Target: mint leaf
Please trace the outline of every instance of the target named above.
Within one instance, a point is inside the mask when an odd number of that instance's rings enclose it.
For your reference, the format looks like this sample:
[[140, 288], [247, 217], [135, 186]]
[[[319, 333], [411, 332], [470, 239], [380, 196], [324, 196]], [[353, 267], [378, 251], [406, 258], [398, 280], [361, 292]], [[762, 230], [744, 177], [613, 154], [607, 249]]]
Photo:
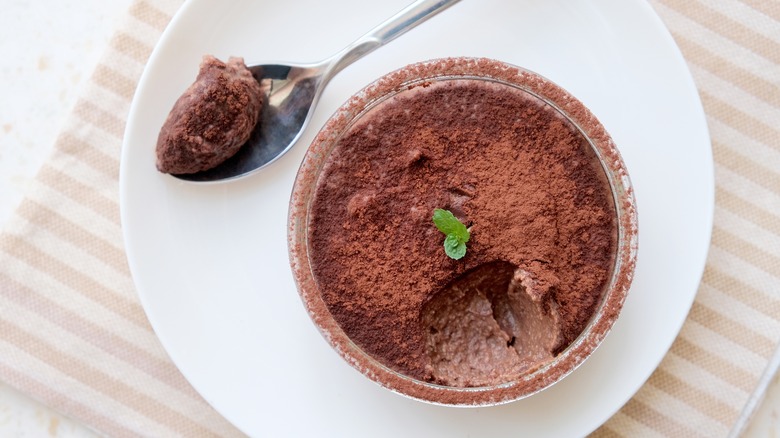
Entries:
[[445, 238], [444, 245], [445, 253], [451, 258], [457, 260], [461, 259], [465, 255], [466, 251], [466, 244], [458, 239], [454, 234], [450, 234]]
[[450, 211], [442, 209], [434, 209], [433, 221], [438, 230], [446, 235], [444, 243], [445, 253], [450, 257], [457, 260], [463, 257], [466, 252], [466, 243], [470, 239], [470, 234], [466, 226], [457, 219]]
[[440, 231], [446, 235], [454, 235], [458, 237], [458, 239], [464, 243], [468, 242], [470, 235], [465, 225], [458, 220], [450, 211], [442, 209], [434, 209], [433, 221], [439, 231]]

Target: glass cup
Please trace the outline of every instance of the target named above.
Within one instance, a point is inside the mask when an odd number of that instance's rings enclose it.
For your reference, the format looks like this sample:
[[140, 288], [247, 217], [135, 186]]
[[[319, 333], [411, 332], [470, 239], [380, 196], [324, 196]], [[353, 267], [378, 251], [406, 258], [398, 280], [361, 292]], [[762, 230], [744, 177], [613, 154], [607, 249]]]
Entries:
[[[290, 203], [288, 237], [290, 261], [298, 291], [311, 318], [329, 344], [350, 364], [370, 379], [390, 390], [415, 399], [437, 404], [459, 406], [482, 406], [495, 405], [521, 399], [544, 389], [563, 379], [592, 354], [608, 333], [618, 316], [630, 287], [636, 260], [638, 237], [636, 204], [627, 170], [613, 141], [596, 117], [578, 100], [559, 86], [533, 72], [495, 60], [482, 58], [447, 58], [412, 64], [382, 77], [353, 96], [332, 116], [309, 147], [296, 178]], [[417, 88], [442, 81], [486, 81], [512, 88], [515, 92], [524, 93], [547, 104], [578, 131], [597, 157], [610, 188], [615, 209], [616, 241], [612, 269], [596, 310], [580, 335], [551, 360], [511, 380], [497, 385], [477, 387], [457, 387], [440, 385], [416, 379], [389, 368], [357, 346], [337, 323], [324, 301], [311, 267], [308, 226], [312, 201], [325, 164], [337, 143], [360, 119], [387, 100], [400, 95], [417, 92]]]

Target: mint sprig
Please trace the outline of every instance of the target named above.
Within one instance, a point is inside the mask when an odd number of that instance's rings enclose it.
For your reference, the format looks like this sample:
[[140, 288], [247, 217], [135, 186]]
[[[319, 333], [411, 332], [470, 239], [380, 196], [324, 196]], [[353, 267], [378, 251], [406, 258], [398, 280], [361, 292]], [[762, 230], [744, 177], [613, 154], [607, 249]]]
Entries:
[[451, 258], [457, 260], [461, 259], [466, 254], [466, 244], [470, 238], [470, 234], [466, 226], [457, 219], [450, 211], [442, 209], [435, 209], [433, 215], [433, 221], [438, 230], [446, 235], [444, 242], [445, 253]]

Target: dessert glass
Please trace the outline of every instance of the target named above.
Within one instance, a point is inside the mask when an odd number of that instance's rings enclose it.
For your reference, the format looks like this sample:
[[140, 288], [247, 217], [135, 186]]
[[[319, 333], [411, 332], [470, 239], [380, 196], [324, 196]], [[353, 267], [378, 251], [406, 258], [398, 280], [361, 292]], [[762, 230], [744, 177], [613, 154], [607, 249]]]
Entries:
[[[309, 147], [295, 181], [289, 211], [288, 241], [290, 260], [298, 291], [312, 320], [328, 342], [348, 363], [385, 388], [412, 398], [437, 404], [459, 406], [483, 406], [500, 404], [524, 398], [548, 387], [561, 380], [590, 356], [607, 334], [618, 317], [632, 280], [637, 250], [637, 216], [632, 187], [625, 166], [613, 141], [599, 121], [581, 102], [557, 85], [533, 72], [495, 60], [480, 58], [447, 58], [412, 64], [382, 77], [353, 96], [332, 116]], [[479, 387], [455, 387], [439, 385], [411, 378], [384, 365], [354, 344], [332, 316], [321, 296], [310, 265], [308, 239], [308, 223], [311, 204], [323, 166], [342, 136], [363, 116], [380, 103], [394, 96], [434, 82], [450, 80], [492, 81], [532, 95], [549, 105], [575, 127], [593, 150], [600, 163], [610, 187], [615, 208], [617, 231], [614, 259], [610, 277], [603, 291], [599, 305], [582, 333], [552, 360], [512, 380], [498, 385]]]

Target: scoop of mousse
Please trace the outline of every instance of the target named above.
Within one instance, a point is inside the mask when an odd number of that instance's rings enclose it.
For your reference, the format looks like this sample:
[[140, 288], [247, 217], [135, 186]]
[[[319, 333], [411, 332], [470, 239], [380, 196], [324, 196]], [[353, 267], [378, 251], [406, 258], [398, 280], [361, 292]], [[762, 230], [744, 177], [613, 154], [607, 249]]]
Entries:
[[249, 138], [258, 120], [263, 101], [261, 88], [244, 63], [242, 58], [232, 57], [225, 63], [210, 55], [205, 55], [196, 79], [179, 98], [174, 105], [159, 133], [156, 149], [156, 166], [160, 172], [174, 174], [189, 174], [211, 169], [233, 156]]

